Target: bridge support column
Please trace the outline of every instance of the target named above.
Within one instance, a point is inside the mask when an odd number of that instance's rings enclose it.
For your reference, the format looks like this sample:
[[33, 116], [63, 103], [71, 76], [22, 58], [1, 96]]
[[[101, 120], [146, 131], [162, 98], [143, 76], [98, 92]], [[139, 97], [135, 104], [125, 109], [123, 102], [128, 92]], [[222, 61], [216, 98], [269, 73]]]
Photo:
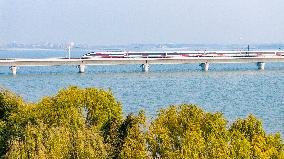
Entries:
[[258, 69], [260, 70], [264, 70], [265, 66], [265, 63], [263, 62], [257, 62]]
[[79, 69], [79, 73], [84, 73], [85, 71], [85, 66], [86, 65], [82, 64], [78, 66]]
[[207, 63], [202, 63], [198, 66], [202, 66], [201, 67], [203, 71], [208, 71], [209, 69], [209, 63], [205, 62]]
[[17, 71], [17, 67], [15, 66], [11, 66], [10, 68], [12, 72], [13, 75], [16, 75]]
[[142, 65], [142, 71], [144, 72], [148, 72], [149, 71], [149, 67], [150, 67], [148, 63], [146, 63]]

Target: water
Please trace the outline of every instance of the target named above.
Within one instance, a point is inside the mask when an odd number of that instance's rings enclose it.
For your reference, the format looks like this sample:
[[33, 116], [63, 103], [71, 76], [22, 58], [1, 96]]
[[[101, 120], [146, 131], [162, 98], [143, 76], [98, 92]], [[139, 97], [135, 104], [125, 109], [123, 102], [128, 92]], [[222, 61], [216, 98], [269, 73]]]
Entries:
[[[265, 67], [265, 71], [259, 71], [255, 64], [210, 64], [209, 68], [209, 72], [202, 72], [198, 64], [178, 65], [150, 65], [150, 73], [142, 73], [139, 65], [99, 66], [87, 66], [85, 74], [78, 74], [78, 68], [70, 66], [36, 67], [20, 67], [16, 76], [11, 75], [11, 71], [6, 67], [0, 67], [0, 84], [4, 87], [9, 89], [24, 97], [25, 101], [36, 102], [44, 96], [54, 95], [59, 89], [74, 85], [82, 87], [94, 87], [107, 89], [111, 89], [115, 97], [122, 103], [124, 113], [137, 112], [142, 108], [150, 118], [154, 117], [158, 110], [173, 104], [191, 103], [196, 104], [208, 112], [222, 112], [226, 118], [231, 122], [238, 118], [244, 118], [250, 113], [262, 119], [265, 130], [269, 133], [280, 132], [283, 137], [284, 133], [284, 63], [267, 63]], [[59, 51], [51, 51], [47, 50], [35, 51], [0, 51], [0, 58], [26, 58], [65, 57], [69, 55], [65, 50]], [[82, 50], [72, 51], [72, 57], [79, 57], [87, 51]]]

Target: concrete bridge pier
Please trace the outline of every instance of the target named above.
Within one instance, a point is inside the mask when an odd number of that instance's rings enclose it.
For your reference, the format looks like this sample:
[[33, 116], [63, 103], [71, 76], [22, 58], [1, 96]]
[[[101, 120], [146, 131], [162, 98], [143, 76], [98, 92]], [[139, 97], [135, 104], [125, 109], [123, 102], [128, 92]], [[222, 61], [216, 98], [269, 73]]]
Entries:
[[265, 63], [263, 62], [257, 62], [258, 69], [260, 70], [264, 70], [265, 68]]
[[84, 64], [80, 64], [78, 67], [79, 69], [79, 73], [84, 73], [85, 71], [85, 65]]
[[17, 71], [17, 67], [15, 66], [11, 66], [10, 68], [12, 72], [13, 75], [16, 75]]
[[148, 72], [149, 71], [149, 67], [150, 67], [148, 63], [146, 63], [142, 65], [142, 71], [144, 72]]
[[198, 66], [202, 66], [201, 67], [203, 71], [208, 71], [209, 69], [209, 63], [205, 62], [207, 63], [202, 63]]

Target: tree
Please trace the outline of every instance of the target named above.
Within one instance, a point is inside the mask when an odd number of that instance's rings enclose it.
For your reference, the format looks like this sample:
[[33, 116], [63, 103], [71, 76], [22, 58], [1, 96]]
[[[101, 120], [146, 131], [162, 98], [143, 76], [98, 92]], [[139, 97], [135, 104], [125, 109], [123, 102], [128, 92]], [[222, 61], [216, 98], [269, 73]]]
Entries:
[[4, 155], [7, 151], [7, 146], [9, 143], [9, 141], [13, 135], [11, 134], [14, 134], [14, 131], [9, 124], [9, 121], [13, 114], [18, 112], [20, 109], [24, 107], [24, 103], [22, 98], [18, 96], [14, 93], [8, 90], [1, 88], [0, 91], [0, 157]]
[[194, 105], [184, 105], [177, 106], [171, 106], [167, 109], [161, 110], [157, 117], [151, 124], [149, 130], [148, 140], [149, 144], [149, 150], [151, 151], [154, 158], [160, 157], [165, 158], [218, 158], [216, 157], [225, 158], [227, 155], [227, 146], [226, 144], [228, 139], [227, 135], [226, 126], [226, 122], [220, 113], [212, 114], [203, 112], [201, 109]]
[[100, 134], [87, 128], [81, 128], [74, 130], [64, 127], [50, 127], [47, 125], [42, 123], [37, 125], [28, 124], [25, 129], [24, 132], [25, 135], [21, 138], [15, 139], [11, 142], [9, 146], [9, 150], [6, 154], [6, 158], [107, 158], [107, 152], [104, 144], [103, 143], [103, 139]]
[[8, 90], [1, 88], [0, 91], [0, 120], [5, 121], [9, 120], [9, 116], [15, 112], [17, 112], [24, 104], [23, 100], [22, 98], [18, 96], [14, 93]]
[[84, 103], [87, 114], [86, 120], [89, 125], [94, 125], [99, 127], [100, 128], [107, 122], [110, 120], [122, 120], [122, 111], [121, 104], [115, 100], [115, 99], [110, 91], [99, 90], [94, 88], [88, 88], [83, 91], [84, 97]]
[[139, 116], [132, 115], [134, 114], [129, 114], [120, 126], [119, 131], [119, 135], [118, 140], [119, 138], [120, 142], [118, 145], [119, 151], [120, 149], [119, 154], [118, 153], [119, 158], [136, 158], [138, 159], [147, 157], [146, 140], [146, 133], [145, 135], [146, 127], [146, 119], [143, 111], [140, 111], [138, 115]]
[[279, 133], [272, 135], [266, 135], [264, 130], [263, 130], [261, 122], [251, 115], [246, 119], [240, 119], [233, 123], [228, 130], [226, 121], [223, 117], [221, 113], [207, 113], [194, 105], [185, 105], [171, 106], [169, 108], [160, 110], [160, 111], [157, 117], [150, 125], [147, 138], [148, 144], [148, 148], [153, 158], [283, 158], [283, 145]]
[[232, 156], [239, 158], [242, 157], [247, 158], [245, 157], [256, 158], [284, 158], [284, 146], [281, 140], [279, 132], [274, 135], [266, 135], [265, 131], [263, 130], [261, 121], [252, 115], [250, 115], [245, 119], [239, 119], [232, 124], [229, 130], [231, 134], [231, 142], [230, 147]]
[[[10, 158], [96, 158], [105, 158], [108, 154], [104, 140], [102, 136], [102, 126], [110, 119], [122, 120], [121, 105], [117, 102], [115, 100], [110, 91], [99, 90], [94, 88], [83, 89], [76, 87], [68, 87], [70, 88], [60, 90], [57, 95], [49, 97], [45, 97], [37, 103], [24, 103], [15, 96], [3, 94], [2, 99], [0, 98], [3, 104], [2, 108], [7, 112], [2, 118], [0, 122], [1, 146], [2, 150], [0, 155]], [[17, 106], [17, 104], [21, 106], [21, 110]], [[2, 136], [3, 133], [7, 136]]]

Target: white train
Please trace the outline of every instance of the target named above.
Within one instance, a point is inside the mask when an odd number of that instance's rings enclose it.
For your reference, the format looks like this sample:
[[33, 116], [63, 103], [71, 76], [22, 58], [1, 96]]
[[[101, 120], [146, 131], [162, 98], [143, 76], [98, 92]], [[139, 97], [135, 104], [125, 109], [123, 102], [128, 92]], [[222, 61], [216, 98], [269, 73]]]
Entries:
[[143, 51], [139, 52], [129, 51], [105, 51], [101, 52], [91, 52], [86, 54], [81, 57], [84, 58], [168, 58], [187, 57], [252, 57], [273, 56], [284, 56], [284, 51]]

